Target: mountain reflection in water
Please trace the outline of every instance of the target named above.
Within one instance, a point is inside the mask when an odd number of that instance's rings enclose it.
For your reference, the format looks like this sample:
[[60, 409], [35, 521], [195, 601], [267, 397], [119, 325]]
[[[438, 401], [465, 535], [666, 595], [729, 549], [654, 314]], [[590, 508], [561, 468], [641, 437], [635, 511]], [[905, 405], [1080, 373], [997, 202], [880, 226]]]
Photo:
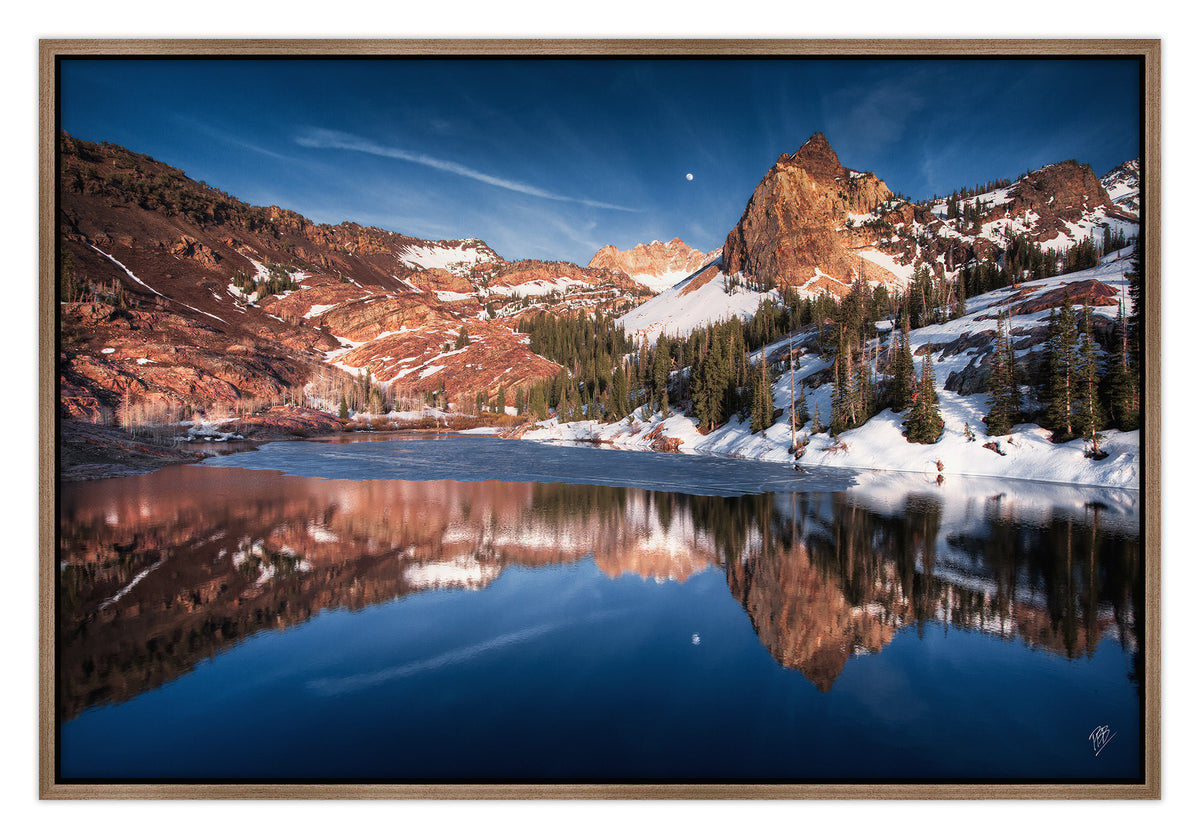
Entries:
[[58, 703], [63, 722], [92, 707], [124, 701], [187, 673], [199, 663], [259, 631], [294, 626], [328, 609], [357, 610], [434, 588], [482, 589], [512, 566], [535, 567], [592, 561], [607, 575], [682, 582], [704, 571], [718, 571], [773, 659], [828, 692], [852, 656], [879, 652], [906, 626], [925, 632], [950, 626], [1011, 639], [1053, 655], [1071, 658], [1092, 654], [1102, 638], [1115, 638], [1134, 661], [1132, 677], [1140, 686], [1143, 590], [1136, 496], [1064, 487], [1044, 488], [1044, 497], [999, 481], [938, 488], [911, 476], [884, 476], [851, 491], [707, 496], [626, 487], [487, 481], [325, 480], [266, 471], [188, 465], [141, 476], [62, 487], [60, 510], [59, 660]]

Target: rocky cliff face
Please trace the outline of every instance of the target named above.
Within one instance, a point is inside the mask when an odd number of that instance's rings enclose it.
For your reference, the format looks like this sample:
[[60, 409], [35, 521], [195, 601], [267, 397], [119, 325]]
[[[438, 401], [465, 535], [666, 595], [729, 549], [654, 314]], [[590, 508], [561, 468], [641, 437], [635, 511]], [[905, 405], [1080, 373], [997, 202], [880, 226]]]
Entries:
[[1026, 233], [1037, 243], [1052, 242], [1064, 234], [1070, 235], [1072, 225], [1106, 216], [1113, 219], [1138, 220], [1133, 215], [1113, 204], [1106, 190], [1089, 166], [1071, 160], [1043, 167], [1024, 176], [1000, 194], [997, 206], [985, 212], [984, 223], [1013, 220], [1019, 220], [1027, 224]]
[[935, 197], [918, 203], [898, 198], [875, 175], [846, 169], [824, 136], [817, 133], [794, 153], [781, 155], [754, 190], [736, 227], [728, 233], [720, 261], [684, 286], [664, 290], [659, 297], [625, 315], [620, 322], [628, 331], [653, 338], [661, 333], [683, 335], [708, 321], [730, 317], [752, 317], [763, 297], [786, 285], [809, 297], [828, 292], [843, 297], [857, 278], [901, 294], [921, 271], [943, 288], [951, 287], [964, 267], [1002, 266], [1019, 238], [1039, 246], [1046, 258], [1065, 264], [1072, 247], [1091, 241], [1099, 253], [1105, 244], [1132, 243], [1140, 234], [1138, 212], [1140, 190], [1138, 161], [1127, 162], [1099, 180], [1088, 166], [1071, 161], [1049, 165], [1002, 186], [955, 191], [955, 201]]
[[823, 134], [814, 134], [795, 154], [782, 154], [754, 191], [739, 222], [726, 239], [722, 257], [726, 274], [740, 273], [759, 282], [769, 281], [798, 287], [824, 276], [847, 285], [852, 282], [861, 264], [853, 250], [861, 238], [846, 227], [852, 216], [864, 216], [893, 197], [886, 185], [872, 174], [855, 172], [843, 166]]

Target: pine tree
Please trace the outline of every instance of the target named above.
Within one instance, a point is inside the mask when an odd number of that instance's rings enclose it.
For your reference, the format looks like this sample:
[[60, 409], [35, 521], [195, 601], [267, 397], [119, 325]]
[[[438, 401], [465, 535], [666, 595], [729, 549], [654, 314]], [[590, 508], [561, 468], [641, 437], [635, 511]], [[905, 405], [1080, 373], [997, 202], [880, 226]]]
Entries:
[[572, 386], [566, 390], [564, 401], [560, 402], [558, 412], [559, 421], [573, 422], [578, 421], [581, 417], [581, 405], [579, 392], [577, 388]]
[[1078, 430], [1081, 437], [1091, 445], [1093, 455], [1100, 455], [1099, 444], [1103, 436], [1100, 434], [1102, 421], [1099, 400], [1099, 371], [1096, 346], [1091, 333], [1091, 305], [1084, 305], [1084, 328], [1078, 351], [1077, 372], [1077, 394], [1075, 413], [1078, 419]]
[[964, 282], [961, 272], [956, 279], [954, 287], [955, 293], [952, 314], [954, 318], [960, 318], [965, 316], [967, 312], [966, 305], [966, 291]]
[[1013, 339], [1011, 312], [1004, 312], [1006, 340], [1006, 361], [1010, 374], [1010, 399], [1014, 414], [1014, 421], [1019, 421], [1022, 413], [1021, 371], [1017, 364]]
[[989, 413], [983, 418], [989, 435], [995, 436], [1009, 434], [1015, 421], [1017, 406], [1012, 398], [1014, 372], [1012, 364], [1011, 339], [1002, 314], [998, 314], [995, 346], [992, 366], [988, 381], [989, 395]]
[[839, 343], [837, 354], [834, 361], [834, 378], [831, 401], [830, 433], [836, 437], [848, 428], [853, 427], [853, 398], [852, 373], [850, 369], [850, 350], [844, 337]]
[[918, 261], [915, 266], [914, 275], [909, 294], [910, 317], [920, 326], [925, 326], [934, 322], [936, 313], [931, 313], [931, 309], [936, 307], [936, 296], [932, 276], [928, 267]]
[[1134, 430], [1140, 426], [1140, 395], [1132, 367], [1128, 345], [1128, 331], [1123, 302], [1119, 305], [1114, 350], [1110, 357], [1106, 373], [1105, 390], [1113, 423], [1119, 430], [1125, 431]]
[[877, 411], [875, 384], [871, 361], [864, 346], [861, 352], [856, 375], [855, 395], [857, 416], [855, 422], [855, 427], [864, 425]]
[[1076, 359], [1075, 346], [1077, 339], [1077, 328], [1073, 309], [1067, 301], [1052, 320], [1046, 381], [1043, 387], [1043, 401], [1046, 405], [1044, 421], [1047, 429], [1051, 430], [1060, 441], [1074, 438], [1073, 408], [1076, 391]]
[[566, 368], [562, 366], [557, 373], [553, 382], [553, 389], [550, 395], [549, 402], [549, 406], [562, 413], [562, 407], [569, 397], [570, 391], [574, 389], [568, 372]]
[[739, 360], [744, 366], [745, 354], [740, 343], [741, 327], [735, 322], [708, 328], [705, 332], [707, 347], [693, 374], [693, 401], [701, 429], [710, 430], [725, 423], [737, 407], [737, 395], [739, 383], [734, 362]]
[[542, 421], [548, 419], [548, 408], [545, 390], [545, 379], [533, 385], [531, 389], [529, 403], [529, 411], [537, 421]]
[[938, 399], [932, 365], [931, 353], [927, 345], [921, 368], [922, 372], [916, 396], [905, 423], [906, 436], [910, 443], [931, 444], [939, 439], [944, 423], [937, 407]]
[[[692, 366], [689, 382], [689, 387], [693, 408], [693, 412], [697, 418], [699, 429], [703, 432], [709, 431], [712, 421], [710, 390], [710, 384], [708, 377], [709, 354], [706, 344], [702, 343], [696, 348], [697, 356]], [[707, 338], [706, 332], [703, 340]]]
[[667, 388], [671, 366], [670, 350], [665, 335], [660, 333], [656, 345], [653, 363], [652, 376], [654, 399], [659, 402], [661, 412], [665, 418], [669, 411]]
[[798, 429], [808, 422], [811, 417], [807, 402], [803, 380], [801, 381], [795, 409], [796, 417], [795, 421]]
[[789, 425], [791, 446], [790, 450], [794, 450], [796, 442], [797, 418], [795, 382], [794, 348], [791, 341], [789, 341], [789, 350], [788, 354], [789, 360]]
[[616, 418], [625, 417], [630, 411], [627, 379], [624, 362], [617, 365], [613, 375], [612, 385], [610, 389], [610, 403], [612, 415]]
[[759, 374], [753, 378], [751, 429], [753, 433], [764, 432], [773, 425], [774, 415], [774, 405], [767, 361], [765, 355], [759, 366]]
[[1124, 274], [1129, 283], [1131, 306], [1128, 322], [1128, 343], [1132, 369], [1135, 383], [1140, 394], [1142, 362], [1144, 342], [1143, 306], [1144, 288], [1144, 279], [1141, 241], [1138, 241], [1131, 260], [1131, 270]]
[[909, 328], [907, 314], [901, 316], [899, 331], [893, 330], [890, 348], [889, 379], [885, 396], [888, 407], [897, 412], [905, 411], [912, 403], [916, 387], [915, 372], [909, 338]]

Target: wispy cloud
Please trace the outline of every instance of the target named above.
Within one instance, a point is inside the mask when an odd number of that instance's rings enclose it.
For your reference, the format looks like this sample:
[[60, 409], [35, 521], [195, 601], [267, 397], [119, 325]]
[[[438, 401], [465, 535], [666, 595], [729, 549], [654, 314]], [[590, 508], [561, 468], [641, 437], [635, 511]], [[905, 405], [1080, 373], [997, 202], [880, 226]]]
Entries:
[[853, 151], [869, 158], [908, 136], [912, 123], [927, 103], [918, 86], [910, 77], [902, 80], [884, 80], [871, 85], [857, 85], [840, 89], [829, 95], [824, 103], [826, 113], [832, 114], [830, 134], [852, 139]]
[[300, 159], [263, 146], [249, 142], [243, 135], [224, 130], [192, 116], [175, 114], [174, 117], [179, 123], [219, 141], [224, 144], [241, 148], [294, 165], [309, 165]]
[[388, 158], [402, 160], [471, 179], [504, 189], [548, 200], [575, 203], [594, 208], [633, 212], [635, 209], [579, 197], [557, 194], [526, 183], [481, 172], [456, 162], [438, 158], [422, 153], [385, 145], [347, 133], [324, 129], [309, 129], [295, 138], [298, 144], [307, 148], [335, 149], [358, 152]]

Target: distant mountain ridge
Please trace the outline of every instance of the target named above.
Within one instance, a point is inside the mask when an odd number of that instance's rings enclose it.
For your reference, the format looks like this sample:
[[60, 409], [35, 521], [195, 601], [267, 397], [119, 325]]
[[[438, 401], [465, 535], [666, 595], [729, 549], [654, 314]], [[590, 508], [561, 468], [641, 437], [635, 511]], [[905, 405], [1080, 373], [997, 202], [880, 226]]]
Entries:
[[688, 245], [677, 237], [668, 242], [654, 241], [648, 244], [639, 244], [628, 250], [620, 251], [613, 244], [601, 248], [588, 263], [588, 267], [619, 272], [657, 292], [669, 287], [698, 270], [718, 256], [721, 252], [717, 250], [706, 253]]

